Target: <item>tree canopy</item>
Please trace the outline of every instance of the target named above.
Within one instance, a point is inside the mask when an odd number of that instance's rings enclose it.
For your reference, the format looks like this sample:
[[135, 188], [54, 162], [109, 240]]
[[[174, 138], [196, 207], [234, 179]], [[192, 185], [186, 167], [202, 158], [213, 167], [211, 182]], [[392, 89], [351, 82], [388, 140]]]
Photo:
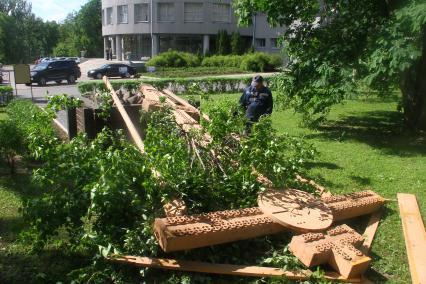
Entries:
[[285, 102], [311, 119], [322, 119], [332, 105], [342, 101], [349, 94], [358, 94], [367, 88], [375, 90], [382, 95], [390, 94], [398, 87], [403, 94], [402, 105], [408, 126], [426, 130], [426, 51], [426, 2], [421, 0], [408, 0], [404, 1], [394, 0], [349, 0], [345, 1], [333, 0], [322, 1], [312, 0], [235, 0], [234, 5], [240, 23], [246, 24], [250, 23], [254, 12], [262, 12], [266, 14], [271, 25], [286, 27], [283, 36], [284, 48], [290, 59], [287, 72], [283, 72], [277, 81]]
[[102, 56], [103, 52], [101, 17], [101, 0], [90, 0], [77, 12], [70, 13], [64, 21], [60, 23], [52, 21], [44, 21], [33, 14], [31, 3], [26, 0], [0, 0], [0, 62], [5, 63], [30, 63], [39, 57], [56, 56], [76, 56], [80, 55], [80, 51], [86, 51], [86, 56]]

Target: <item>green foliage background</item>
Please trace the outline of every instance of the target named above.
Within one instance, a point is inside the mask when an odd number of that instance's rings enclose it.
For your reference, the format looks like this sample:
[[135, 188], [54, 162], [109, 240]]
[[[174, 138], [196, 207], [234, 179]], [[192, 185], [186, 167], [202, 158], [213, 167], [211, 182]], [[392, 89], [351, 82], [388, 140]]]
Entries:
[[33, 14], [30, 1], [24, 0], [5, 0], [0, 2], [0, 62], [8, 64], [25, 63], [33, 63], [38, 57], [57, 56], [80, 56], [80, 51], [87, 51], [86, 56], [99, 57], [103, 56], [103, 44], [101, 32], [101, 0], [89, 0], [78, 12], [70, 14], [63, 23], [59, 23], [52, 21], [44, 21]]
[[384, 95], [390, 94], [392, 89], [399, 88], [403, 95], [402, 106], [407, 124], [413, 128], [426, 129], [426, 84], [424, 79], [426, 72], [426, 3], [421, 0], [394, 1], [364, 0], [343, 1], [335, 0], [322, 3], [314, 0], [299, 1], [263, 0], [235, 0], [234, 6], [241, 23], [247, 24], [251, 22], [253, 11], [265, 12], [271, 25], [287, 26], [283, 36], [285, 51], [290, 60], [288, 71], [281, 74], [277, 79], [276, 85], [287, 105], [304, 114], [306, 119], [313, 120], [322, 119], [332, 106], [350, 95], [359, 95], [367, 88], [374, 89]]

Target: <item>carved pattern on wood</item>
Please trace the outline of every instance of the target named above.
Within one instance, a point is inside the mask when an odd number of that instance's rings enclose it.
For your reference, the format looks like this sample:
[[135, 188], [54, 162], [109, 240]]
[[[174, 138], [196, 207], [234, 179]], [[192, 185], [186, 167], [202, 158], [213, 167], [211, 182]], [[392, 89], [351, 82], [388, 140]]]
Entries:
[[297, 256], [302, 263], [309, 267], [316, 266], [322, 264], [329, 264], [339, 273], [346, 278], [362, 275], [368, 267], [371, 259], [365, 255], [359, 249], [362, 245], [364, 240], [362, 236], [346, 225], [340, 225], [328, 230], [326, 233], [309, 233], [300, 235], [293, 237], [289, 247], [295, 256]]

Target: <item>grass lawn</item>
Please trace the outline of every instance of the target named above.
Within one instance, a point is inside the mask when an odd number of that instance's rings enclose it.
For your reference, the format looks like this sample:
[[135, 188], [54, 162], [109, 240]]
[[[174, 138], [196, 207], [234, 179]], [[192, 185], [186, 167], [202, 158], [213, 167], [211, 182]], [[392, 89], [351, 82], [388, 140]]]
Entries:
[[[414, 134], [404, 130], [401, 114], [396, 111], [397, 105], [397, 99], [390, 99], [386, 100], [373, 98], [346, 101], [343, 105], [336, 106], [330, 114], [328, 122], [316, 130], [300, 127], [301, 116], [289, 111], [275, 111], [272, 116], [275, 127], [279, 132], [287, 132], [293, 135], [303, 136], [316, 147], [319, 153], [314, 162], [309, 165], [309, 176], [329, 189], [334, 194], [349, 192], [366, 189], [371, 189], [392, 201], [388, 203], [377, 233], [370, 256], [374, 259], [372, 265], [374, 271], [369, 273], [369, 277], [376, 283], [384, 282], [391, 283], [410, 283], [408, 264], [396, 196], [398, 192], [412, 193], [416, 195], [423, 218], [426, 218], [426, 134]], [[228, 99], [237, 100], [241, 94], [233, 94], [222, 96], [212, 96], [213, 100]]]
[[[315, 161], [309, 164], [309, 176], [336, 194], [369, 188], [392, 200], [387, 206], [374, 242], [371, 254], [373, 260], [372, 269], [367, 275], [375, 283], [409, 283], [410, 277], [396, 198], [398, 191], [416, 194], [423, 216], [426, 216], [426, 143], [426, 135], [414, 134], [404, 130], [401, 120], [401, 116], [396, 110], [397, 101], [393, 99], [386, 100], [370, 98], [348, 101], [343, 105], [336, 106], [330, 114], [329, 121], [316, 130], [300, 127], [300, 116], [290, 111], [275, 111], [272, 117], [276, 128], [280, 132], [287, 132], [293, 135], [303, 136], [317, 148], [318, 154]], [[50, 248], [39, 255], [30, 255], [28, 249], [30, 247], [16, 241], [17, 235], [25, 227], [19, 208], [27, 195], [30, 179], [25, 175], [8, 176], [0, 174], [0, 283], [42, 283], [65, 280], [67, 272], [81, 264], [77, 256], [63, 255], [59, 246]], [[240, 93], [220, 96], [212, 96], [213, 100], [227, 99], [238, 100]], [[6, 115], [0, 111], [0, 120]], [[365, 217], [359, 221], [366, 221]]]

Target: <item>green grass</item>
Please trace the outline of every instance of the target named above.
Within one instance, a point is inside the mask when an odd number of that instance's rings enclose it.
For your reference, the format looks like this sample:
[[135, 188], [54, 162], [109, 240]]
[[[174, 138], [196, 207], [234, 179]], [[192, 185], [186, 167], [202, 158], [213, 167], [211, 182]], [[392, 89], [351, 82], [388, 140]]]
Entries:
[[[370, 188], [383, 196], [392, 200], [388, 203], [373, 245], [371, 256], [373, 258], [372, 269], [367, 275], [375, 283], [409, 283], [410, 279], [402, 230], [396, 198], [398, 192], [412, 193], [416, 195], [423, 216], [426, 216], [426, 200], [425, 196], [426, 184], [426, 135], [412, 133], [404, 129], [401, 115], [396, 111], [397, 101], [393, 99], [386, 100], [369, 98], [348, 101], [344, 104], [336, 106], [332, 111], [327, 122], [317, 129], [312, 129], [300, 127], [301, 117], [291, 111], [282, 111], [276, 110], [272, 116], [275, 127], [280, 132], [287, 132], [293, 135], [303, 136], [317, 148], [318, 154], [315, 161], [310, 163], [308, 175], [335, 194], [355, 191]], [[78, 267], [80, 259], [76, 256], [63, 255], [58, 248], [53, 247], [37, 255], [29, 254], [29, 247], [16, 239], [25, 226], [19, 208], [22, 204], [22, 200], [28, 197], [28, 188], [31, 183], [28, 176], [20, 175], [13, 177], [2, 175], [0, 181], [0, 283], [42, 283], [63, 280], [72, 267]], [[238, 100], [240, 93], [231, 95], [211, 96], [213, 102], [203, 103], [203, 107], [223, 99]], [[368, 218], [361, 218], [358, 225], [362, 226]], [[6, 115], [0, 109], [0, 120]]]
[[[346, 101], [345, 104], [336, 106], [330, 114], [326, 123], [317, 129], [312, 129], [300, 127], [301, 116], [290, 111], [275, 111], [272, 116], [275, 128], [280, 132], [285, 132], [299, 136], [305, 136], [308, 141], [313, 144], [318, 151], [317, 159], [309, 164], [309, 176], [326, 187], [334, 194], [344, 193], [366, 189], [371, 189], [391, 200], [387, 205], [374, 242], [371, 254], [373, 259], [372, 268], [368, 275], [374, 283], [409, 283], [410, 279], [403, 235], [396, 198], [398, 192], [415, 194], [419, 204], [422, 216], [426, 216], [426, 135], [412, 133], [404, 128], [401, 114], [397, 112], [397, 99], [386, 100], [373, 98], [363, 99]], [[228, 95], [211, 97], [215, 100], [228, 99], [237, 100], [241, 94]], [[359, 221], [366, 222], [366, 217]]]

